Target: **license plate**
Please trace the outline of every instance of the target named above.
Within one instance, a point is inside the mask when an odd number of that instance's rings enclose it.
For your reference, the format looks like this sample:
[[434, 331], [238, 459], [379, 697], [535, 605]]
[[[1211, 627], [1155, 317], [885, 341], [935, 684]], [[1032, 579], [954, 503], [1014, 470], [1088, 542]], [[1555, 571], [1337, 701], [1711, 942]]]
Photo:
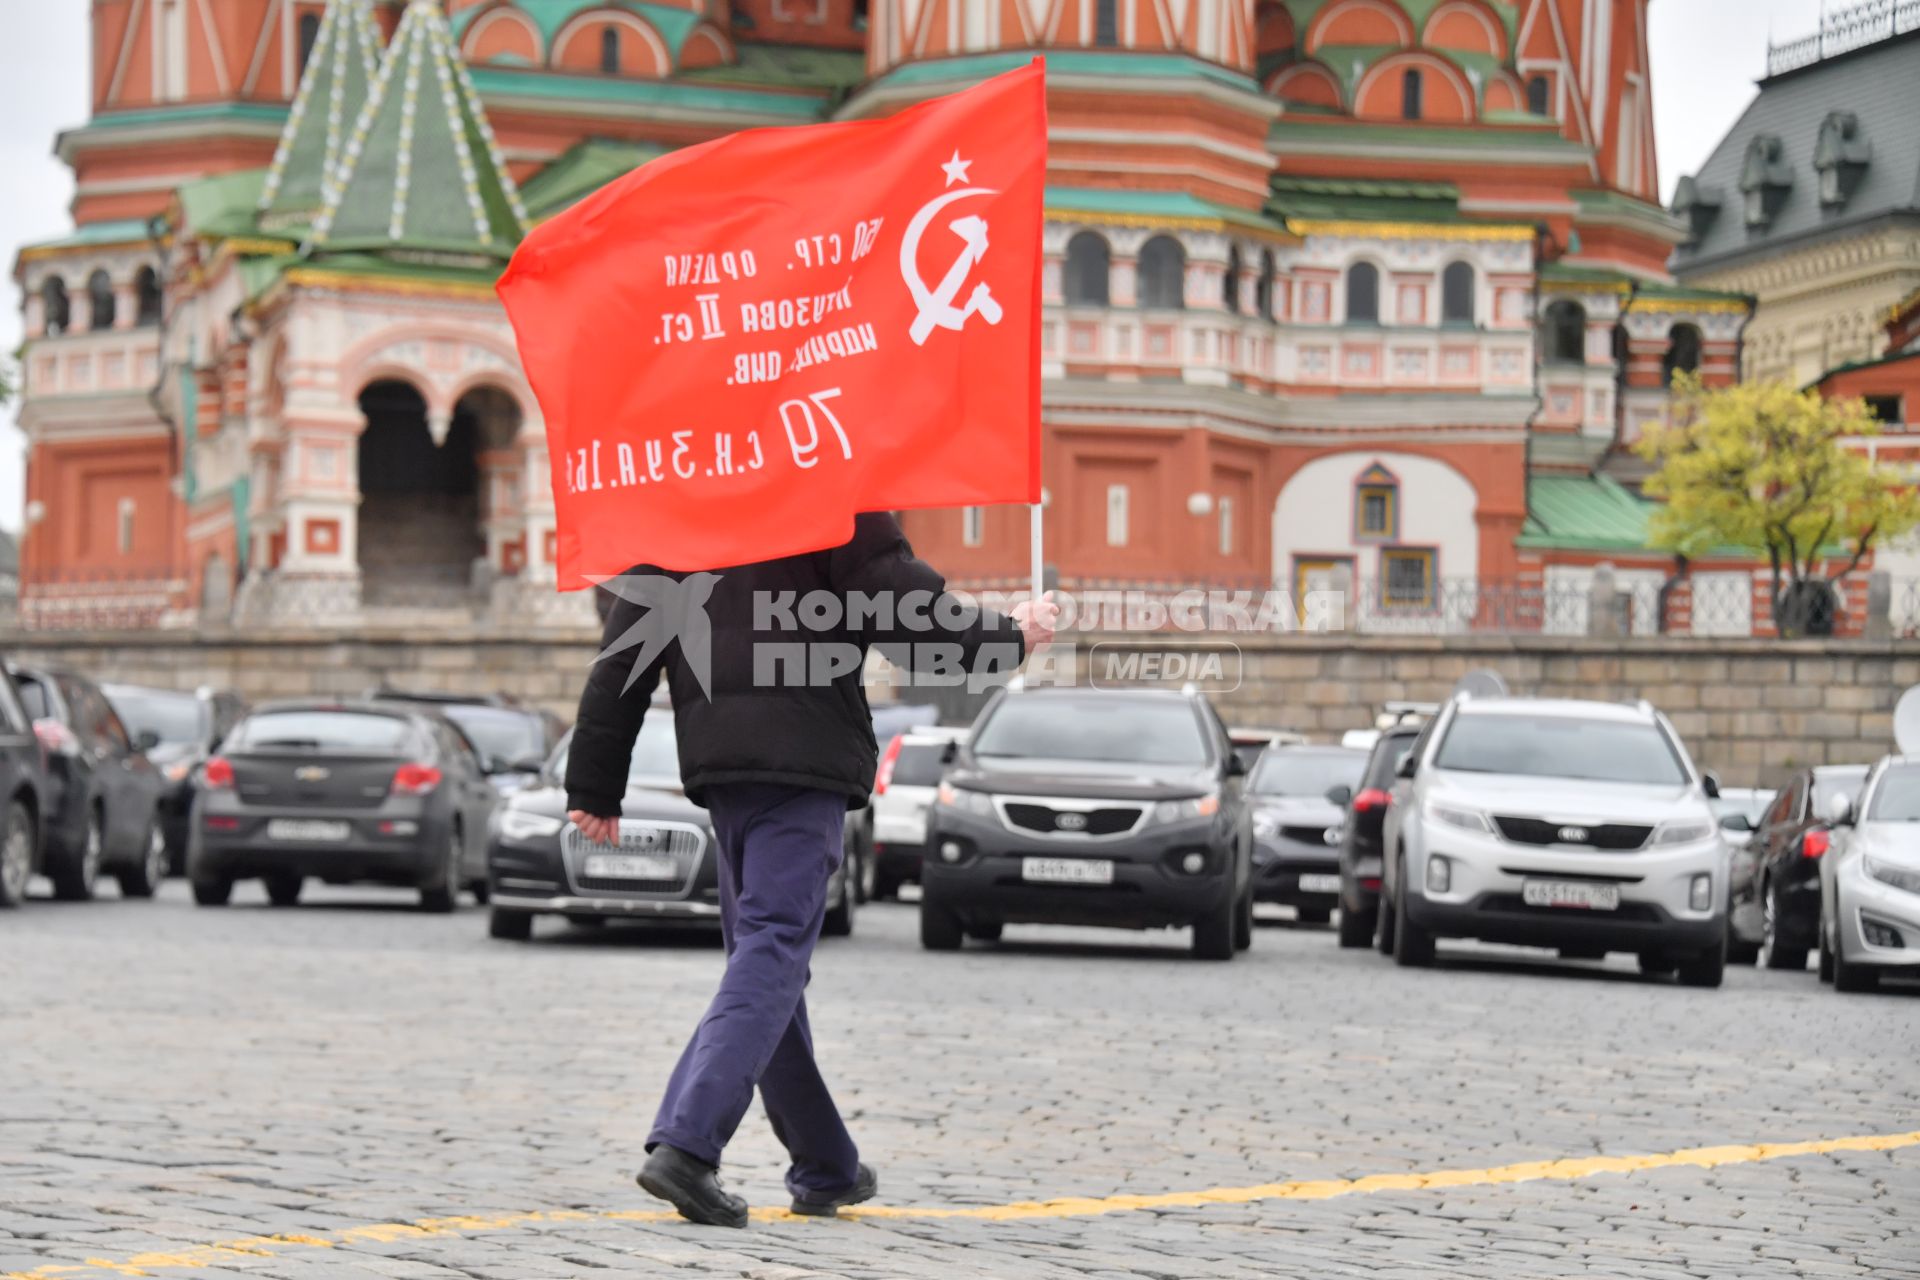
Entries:
[[1297, 881], [1300, 892], [1326, 894], [1338, 894], [1342, 889], [1341, 878], [1336, 874], [1302, 874]]
[[351, 833], [351, 824], [342, 821], [293, 819], [270, 819], [266, 829], [268, 838], [275, 840], [315, 842], [337, 842], [347, 840]]
[[1523, 902], [1530, 906], [1605, 911], [1618, 910], [1620, 903], [1620, 891], [1617, 885], [1596, 883], [1531, 880], [1523, 882], [1522, 894]]
[[669, 880], [678, 878], [678, 867], [673, 858], [638, 854], [592, 854], [584, 859], [584, 875], [597, 878], [639, 880]]
[[1114, 881], [1114, 864], [1107, 860], [1028, 857], [1022, 859], [1022, 879], [1028, 881], [1046, 883], [1109, 885]]

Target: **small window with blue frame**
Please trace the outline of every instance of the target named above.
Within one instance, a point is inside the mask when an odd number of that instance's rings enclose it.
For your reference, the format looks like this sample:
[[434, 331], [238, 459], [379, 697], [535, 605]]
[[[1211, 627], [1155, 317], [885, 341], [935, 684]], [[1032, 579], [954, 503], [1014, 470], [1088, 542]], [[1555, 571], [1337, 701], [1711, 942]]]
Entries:
[[1380, 463], [1374, 463], [1355, 480], [1353, 529], [1356, 541], [1391, 541], [1399, 535], [1398, 478]]

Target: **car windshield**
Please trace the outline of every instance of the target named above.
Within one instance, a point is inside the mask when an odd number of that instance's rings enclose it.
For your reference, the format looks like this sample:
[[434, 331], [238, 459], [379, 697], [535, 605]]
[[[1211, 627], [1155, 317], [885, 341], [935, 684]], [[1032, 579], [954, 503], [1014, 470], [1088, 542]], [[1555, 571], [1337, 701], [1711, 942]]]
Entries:
[[975, 735], [974, 754], [981, 758], [1016, 757], [1159, 765], [1205, 765], [1210, 758], [1195, 712], [1184, 699], [1123, 697], [1068, 697], [1017, 695], [1003, 699]]
[[1366, 758], [1361, 752], [1298, 751], [1279, 748], [1269, 750], [1262, 755], [1251, 780], [1251, 790], [1262, 795], [1289, 797], [1323, 797], [1335, 786], [1358, 787]]
[[941, 742], [926, 742], [904, 741], [895, 759], [890, 779], [890, 785], [925, 786], [929, 787], [938, 785], [945, 768], [942, 758], [948, 744]]
[[441, 708], [443, 714], [457, 725], [483, 757], [506, 763], [545, 756], [545, 746], [542, 722], [536, 713], [474, 705], [451, 705]]
[[192, 694], [119, 686], [106, 686], [102, 691], [129, 731], [136, 736], [145, 731], [152, 731], [164, 746], [193, 745], [206, 736], [207, 725], [201, 700]]
[[1652, 724], [1550, 715], [1508, 714], [1459, 714], [1449, 729], [1435, 760], [1437, 768], [1455, 771], [1651, 785], [1684, 785], [1689, 777], [1663, 733]]
[[[645, 717], [634, 745], [628, 768], [628, 780], [630, 784], [641, 781], [656, 781], [661, 777], [678, 778], [681, 772], [673, 716], [655, 710]], [[571, 737], [570, 733], [554, 759], [554, 773], [561, 778], [565, 778], [570, 751]]]
[[1904, 764], [1887, 768], [1876, 786], [1871, 806], [1866, 820], [1872, 822], [1920, 822], [1920, 764]]
[[222, 749], [228, 751], [314, 750], [328, 752], [385, 755], [407, 754], [417, 742], [412, 724], [404, 718], [377, 713], [346, 710], [287, 710], [256, 713], [241, 722]]

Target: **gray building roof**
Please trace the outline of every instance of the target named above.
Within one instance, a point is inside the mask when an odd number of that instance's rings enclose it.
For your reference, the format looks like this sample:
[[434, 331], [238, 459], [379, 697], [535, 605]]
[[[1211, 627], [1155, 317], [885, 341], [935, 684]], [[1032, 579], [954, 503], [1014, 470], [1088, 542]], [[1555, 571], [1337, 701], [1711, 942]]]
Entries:
[[1759, 93], [1697, 174], [1682, 180], [1674, 211], [1688, 218], [1696, 238], [1673, 254], [1671, 269], [1683, 275], [1825, 237], [1889, 217], [1920, 216], [1920, 33], [1914, 31], [1760, 81]]

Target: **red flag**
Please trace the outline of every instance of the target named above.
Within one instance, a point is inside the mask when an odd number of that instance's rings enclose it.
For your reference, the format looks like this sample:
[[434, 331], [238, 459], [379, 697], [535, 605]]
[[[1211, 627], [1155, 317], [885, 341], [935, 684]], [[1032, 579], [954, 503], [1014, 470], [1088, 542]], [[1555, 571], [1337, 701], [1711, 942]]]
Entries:
[[843, 544], [859, 511], [1039, 501], [1039, 335], [1041, 236], [1046, 137], [1043, 70], [1037, 64], [879, 120], [747, 131], [676, 152], [645, 165], [534, 229], [498, 283], [549, 437], [561, 589], [578, 588], [642, 562], [680, 571], [718, 568]]

